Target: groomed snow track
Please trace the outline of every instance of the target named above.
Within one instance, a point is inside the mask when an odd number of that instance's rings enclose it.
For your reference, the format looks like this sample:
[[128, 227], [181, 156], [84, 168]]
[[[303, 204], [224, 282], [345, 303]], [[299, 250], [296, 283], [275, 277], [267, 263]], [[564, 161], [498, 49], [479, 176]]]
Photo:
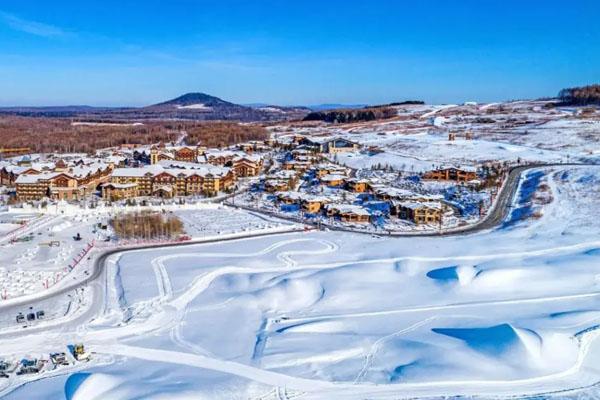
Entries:
[[[562, 372], [533, 378], [498, 381], [446, 381], [381, 385], [361, 382], [363, 375], [362, 370], [354, 382], [337, 382], [300, 378], [262, 369], [255, 366], [214, 358], [199, 348], [189, 348], [193, 353], [162, 350], [119, 344], [99, 345], [95, 350], [101, 353], [176, 364], [222, 372], [242, 377], [274, 387], [273, 391], [260, 398], [345, 399], [390, 399], [447, 396], [478, 396], [509, 397], [547, 395], [555, 393], [564, 393], [596, 385], [599, 376], [595, 363], [600, 354], [596, 339], [600, 334], [600, 330], [592, 329], [581, 333], [578, 337], [580, 345], [577, 360], [570, 368]], [[488, 216], [479, 223], [458, 231], [424, 234], [397, 235], [397, 237], [463, 235], [494, 228], [506, 217], [518, 187], [519, 178], [526, 170], [549, 167], [580, 166], [584, 164], [542, 164], [516, 167], [511, 170], [495, 204]], [[112, 255], [129, 251], [213, 243], [302, 232], [303, 228], [293, 228], [286, 232], [273, 232], [259, 233], [236, 237], [160, 245], [146, 245], [133, 248], [109, 250], [100, 255], [95, 261], [92, 274], [83, 281], [73, 283], [57, 292], [41, 296], [38, 301], [88, 285], [100, 286], [107, 262]], [[222, 275], [239, 271], [226, 268], [208, 274], [194, 284], [191, 290], [174, 298], [169, 276], [161, 260], [154, 260], [153, 265], [162, 301], [174, 305], [176, 310], [185, 312], [186, 306], [209, 286], [212, 281]], [[284, 265], [276, 270], [292, 270], [298, 266], [290, 256], [294, 251], [277, 255]], [[555, 298], [549, 297], [502, 301], [517, 305], [522, 302], [551, 301]], [[93, 310], [76, 319], [82, 324], [93, 317]], [[468, 307], [473, 304], [450, 304], [442, 307]], [[600, 296], [600, 291], [578, 295], [592, 297]], [[379, 351], [377, 342], [371, 349], [371, 357]], [[417, 308], [396, 310], [391, 312], [412, 312]], [[370, 361], [367, 357], [363, 370], [368, 369]], [[239, 273], [248, 273], [253, 271], [245, 269]], [[185, 345], [179, 334], [175, 332], [179, 340]], [[267, 248], [262, 251], [271, 251], [275, 248]], [[425, 320], [414, 325], [426, 324]], [[333, 251], [331, 247], [321, 251]], [[171, 323], [181, 316], [172, 318]], [[591, 243], [579, 244], [585, 246]]]

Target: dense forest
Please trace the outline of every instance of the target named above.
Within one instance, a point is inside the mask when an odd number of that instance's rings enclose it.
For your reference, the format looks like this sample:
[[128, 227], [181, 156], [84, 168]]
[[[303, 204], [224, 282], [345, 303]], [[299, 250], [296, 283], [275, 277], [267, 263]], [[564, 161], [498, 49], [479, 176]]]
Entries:
[[397, 113], [395, 109], [391, 107], [365, 107], [367, 108], [355, 109], [343, 109], [319, 111], [308, 114], [304, 119], [306, 121], [323, 121], [333, 123], [348, 123], [366, 121], [370, 121], [391, 118], [397, 115]]
[[153, 121], [140, 124], [80, 123], [73, 123], [68, 119], [19, 117], [15, 116], [0, 117], [0, 148], [9, 148], [28, 147], [35, 153], [60, 152], [64, 153], [73, 152], [91, 153], [98, 149], [128, 144], [148, 144], [160, 142], [169, 143], [177, 139], [182, 131], [187, 131], [189, 135], [187, 141], [189, 145], [201, 144], [210, 147], [225, 146], [251, 140], [263, 140], [268, 138], [268, 132], [262, 126], [223, 122], [161, 121]]
[[229, 145], [255, 140], [265, 140], [269, 138], [269, 132], [263, 127], [258, 125], [242, 124], [230, 122], [213, 122], [209, 123], [200, 123], [186, 128], [188, 135], [186, 140], [189, 145], [199, 144], [208, 147], [225, 147]]
[[579, 87], [569, 88], [561, 90], [559, 94], [559, 98], [564, 104], [569, 105], [581, 105], [600, 104], [600, 84], [595, 84], [593, 85]]
[[175, 140], [179, 135], [175, 130], [167, 128], [164, 124], [154, 123], [141, 125], [123, 124], [77, 125], [66, 119], [38, 118], [33, 118], [9, 116], [0, 118], [0, 147], [28, 147], [34, 152], [80, 152], [89, 153], [97, 149], [126, 144], [147, 144], [161, 141], [166, 142]]

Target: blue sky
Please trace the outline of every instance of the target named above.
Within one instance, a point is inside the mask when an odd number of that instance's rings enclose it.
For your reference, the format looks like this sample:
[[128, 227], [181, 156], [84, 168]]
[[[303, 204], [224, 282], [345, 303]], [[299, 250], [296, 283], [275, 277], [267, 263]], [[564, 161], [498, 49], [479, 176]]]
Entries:
[[145, 105], [165, 100], [190, 91], [203, 91], [239, 103], [263, 102], [281, 104], [352, 103], [379, 103], [409, 99], [422, 99], [428, 102], [490, 101], [555, 95], [562, 87], [600, 82], [600, 31], [597, 20], [600, 13], [600, 2], [596, 0], [520, 0], [459, 0], [272, 1], [112, 0], [89, 2], [59, 0], [47, 1], [0, 1], [0, 105]]

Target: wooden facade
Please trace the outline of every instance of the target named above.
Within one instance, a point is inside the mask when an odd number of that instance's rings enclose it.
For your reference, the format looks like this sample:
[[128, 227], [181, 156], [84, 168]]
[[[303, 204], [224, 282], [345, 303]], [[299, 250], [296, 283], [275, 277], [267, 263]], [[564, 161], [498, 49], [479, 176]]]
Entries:
[[215, 195], [219, 192], [229, 190], [234, 186], [235, 181], [234, 173], [230, 170], [223, 174], [219, 174], [190, 169], [186, 170], [169, 169], [156, 173], [152, 171], [145, 172], [134, 169], [123, 169], [112, 176], [111, 183], [122, 185], [129, 184], [135, 184], [135, 196], [147, 196], [166, 197], [200, 195]]
[[433, 170], [426, 172], [422, 175], [422, 178], [428, 180], [447, 180], [451, 181], [464, 182], [472, 180], [477, 179], [477, 174], [475, 170], [451, 167], [449, 168], [444, 168]]
[[443, 207], [440, 203], [430, 203], [408, 202], [401, 202], [394, 206], [393, 211], [399, 218], [408, 220], [416, 224], [441, 224], [442, 221]]

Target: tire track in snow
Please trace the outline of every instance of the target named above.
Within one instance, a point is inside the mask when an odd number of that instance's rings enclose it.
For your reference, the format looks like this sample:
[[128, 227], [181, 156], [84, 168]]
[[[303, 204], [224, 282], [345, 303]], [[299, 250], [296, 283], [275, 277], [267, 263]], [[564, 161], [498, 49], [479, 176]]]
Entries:
[[155, 276], [157, 285], [159, 292], [159, 300], [163, 302], [167, 301], [173, 297], [173, 290], [170, 278], [163, 261], [163, 256], [155, 259], [154, 258], [151, 262]]
[[[306, 269], [304, 265], [299, 267], [296, 261], [290, 258], [294, 255], [317, 255], [330, 253], [337, 249], [337, 245], [329, 241], [317, 239], [294, 239], [277, 243], [268, 247], [261, 251], [245, 255], [242, 257], [252, 257], [267, 254], [278, 248], [288, 244], [302, 242], [313, 242], [325, 245], [325, 248], [321, 250], [297, 250], [280, 253], [277, 257], [283, 262], [284, 266], [266, 267], [247, 267], [229, 266], [223, 267], [200, 276], [195, 279], [190, 287], [183, 293], [168, 303], [180, 311], [188, 305], [199, 295], [207, 289], [213, 281], [221, 276], [229, 274], [245, 274], [269, 272], [279, 272]], [[220, 253], [201, 253], [195, 255], [201, 257], [219, 257]], [[234, 255], [226, 254], [231, 257]]]
[[354, 381], [354, 383], [359, 383], [364, 377], [368, 371], [371, 367], [374, 359], [377, 354], [381, 349], [386, 341], [392, 338], [400, 336], [404, 334], [415, 330], [422, 326], [426, 325], [435, 320], [439, 318], [438, 316], [433, 316], [413, 324], [406, 328], [388, 335], [384, 336], [379, 339], [372, 345], [370, 350], [366, 357], [365, 363], [357, 376]]
[[[435, 315], [415, 323], [406, 328], [382, 337], [373, 343], [369, 352], [366, 357], [365, 363], [353, 383], [360, 383], [372, 365], [375, 358], [387, 341], [413, 331], [438, 319], [440, 319], [440, 315]], [[442, 318], [475, 318], [471, 315], [462, 316], [464, 315], [453, 315], [449, 316], [445, 316]]]
[[[574, 365], [565, 371], [532, 378], [505, 380], [475, 380], [398, 383], [391, 385], [378, 385], [370, 383], [334, 382], [305, 378], [300, 378], [266, 370], [240, 363], [185, 353], [119, 344], [103, 345], [102, 349], [96, 349], [100, 353], [109, 354], [160, 362], [172, 363], [222, 372], [238, 376], [271, 386], [289, 388], [305, 393], [307, 399], [334, 399], [338, 400], [376, 397], [380, 399], [397, 399], [401, 397], [423, 397], [467, 395], [513, 395], [517, 393], [522, 396], [544, 393], [564, 392], [564, 387], [569, 387], [568, 382], [582, 370], [595, 371], [595, 361], [588, 358], [590, 347], [600, 332], [597, 330], [584, 333], [581, 338], [581, 345], [577, 360]], [[586, 365], [586, 360], [592, 364]]]
[[600, 297], [600, 291], [578, 294], [517, 299], [487, 300], [459, 303], [455, 303], [425, 306], [419, 306], [380, 311], [339, 314], [322, 315], [311, 317], [288, 318], [285, 322], [291, 325], [316, 322], [333, 319], [361, 318], [377, 316], [382, 316], [431, 311], [441, 311], [483, 306], [488, 305], [518, 305], [539, 303]]

